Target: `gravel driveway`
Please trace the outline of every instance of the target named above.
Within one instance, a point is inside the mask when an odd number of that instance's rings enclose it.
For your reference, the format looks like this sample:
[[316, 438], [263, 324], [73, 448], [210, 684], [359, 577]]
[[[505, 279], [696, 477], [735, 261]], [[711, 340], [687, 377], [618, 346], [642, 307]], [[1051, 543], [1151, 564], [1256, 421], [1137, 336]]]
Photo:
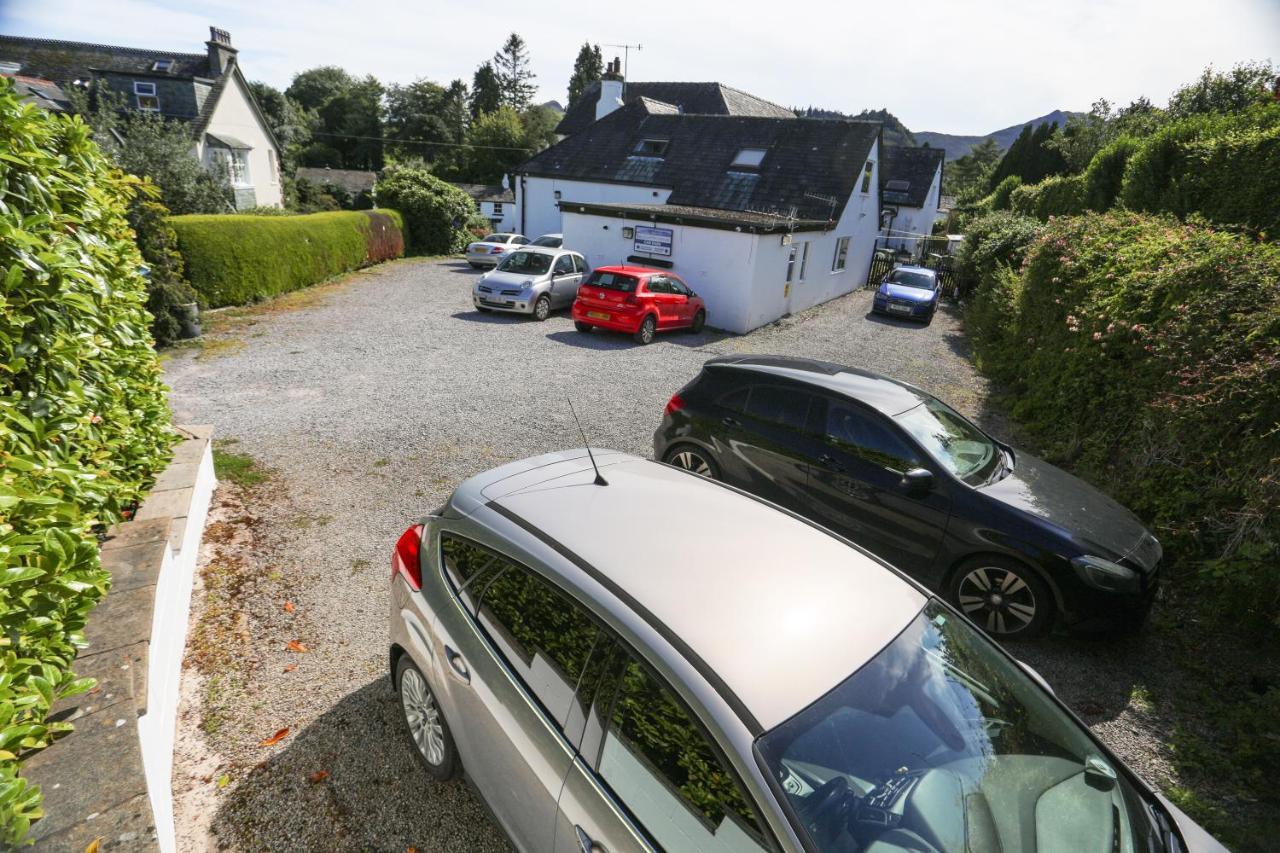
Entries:
[[[300, 310], [263, 313], [260, 320], [228, 331], [243, 343], [172, 352], [165, 371], [178, 421], [216, 424], [216, 433], [276, 472], [252, 508], [255, 576], [239, 598], [236, 678], [184, 710], [208, 714], [215, 703], [223, 720], [210, 744], [224, 785], [200, 780], [211, 810], [212, 843], [237, 849], [485, 850], [506, 846], [479, 804], [465, 786], [431, 784], [411, 761], [386, 675], [386, 595], [390, 547], [410, 520], [441, 503], [457, 482], [507, 460], [581, 444], [565, 401], [571, 395], [593, 445], [647, 455], [665, 401], [713, 355], [753, 352], [811, 356], [889, 373], [930, 390], [998, 434], [1006, 433], [1001, 417], [986, 407], [987, 387], [971, 365], [955, 311], [945, 305], [929, 328], [868, 316], [870, 292], [857, 292], [745, 336], [669, 333], [643, 349], [621, 335], [577, 333], [564, 313], [544, 322], [474, 312], [469, 295], [475, 273], [462, 262], [409, 260], [358, 273]], [[1155, 781], [1167, 778], [1155, 722], [1136, 712], [1128, 699], [1139, 648], [1052, 640], [1016, 651], [1037, 666], [1122, 754]], [[258, 743], [287, 725], [291, 734], [272, 747]], [[305, 655], [285, 651], [290, 639], [306, 645]], [[180, 759], [175, 775], [201, 773]]]

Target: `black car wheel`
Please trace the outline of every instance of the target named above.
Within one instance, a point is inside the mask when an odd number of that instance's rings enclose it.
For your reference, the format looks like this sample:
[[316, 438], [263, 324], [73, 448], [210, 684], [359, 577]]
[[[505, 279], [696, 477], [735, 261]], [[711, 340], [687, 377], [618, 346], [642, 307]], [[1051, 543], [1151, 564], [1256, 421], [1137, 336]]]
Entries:
[[448, 781], [456, 776], [460, 767], [455, 743], [438, 704], [423, 675], [406, 653], [400, 657], [396, 667], [396, 681], [407, 733], [415, 755], [430, 775], [440, 781]]
[[719, 473], [713, 461], [708, 453], [698, 447], [687, 444], [682, 444], [674, 447], [668, 451], [664, 459], [666, 463], [712, 479], [718, 479]]
[[577, 331], [581, 333], [588, 333], [592, 332], [593, 328], [592, 324], [574, 320], [574, 326]]
[[545, 321], [549, 316], [551, 312], [551, 302], [549, 296], [544, 294], [538, 297], [534, 305], [533, 314], [534, 318], [540, 321]]
[[473, 262], [469, 262], [469, 265], [474, 269], [482, 269], [484, 265], [477, 263]]
[[690, 330], [692, 333], [697, 334], [701, 332], [705, 326], [706, 314], [704, 310], [698, 310], [695, 315]]
[[639, 328], [634, 335], [634, 340], [641, 345], [646, 345], [652, 342], [656, 333], [656, 321], [652, 315], [649, 315], [644, 318]]
[[950, 602], [990, 635], [1004, 639], [1027, 638], [1043, 635], [1052, 624], [1055, 608], [1054, 598], [1048, 587], [1032, 569], [1018, 562], [998, 557], [980, 557], [964, 562], [953, 575], [948, 591]]

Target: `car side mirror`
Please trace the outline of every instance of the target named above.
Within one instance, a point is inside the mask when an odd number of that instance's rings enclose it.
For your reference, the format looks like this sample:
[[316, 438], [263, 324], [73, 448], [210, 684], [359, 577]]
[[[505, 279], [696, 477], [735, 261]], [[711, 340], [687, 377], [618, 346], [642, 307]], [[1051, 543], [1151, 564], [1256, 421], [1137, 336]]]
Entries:
[[929, 493], [932, 489], [934, 484], [934, 476], [932, 472], [923, 468], [914, 468], [907, 471], [902, 477], [901, 484], [905, 491], [912, 496], [922, 496]]

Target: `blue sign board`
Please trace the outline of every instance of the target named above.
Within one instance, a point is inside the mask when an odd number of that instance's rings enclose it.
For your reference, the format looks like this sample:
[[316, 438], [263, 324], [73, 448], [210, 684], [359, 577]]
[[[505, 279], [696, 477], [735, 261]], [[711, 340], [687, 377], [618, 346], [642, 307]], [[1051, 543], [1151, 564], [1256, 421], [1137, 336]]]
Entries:
[[636, 226], [634, 236], [634, 252], [668, 257], [672, 256], [673, 230], [669, 229], [641, 226]]

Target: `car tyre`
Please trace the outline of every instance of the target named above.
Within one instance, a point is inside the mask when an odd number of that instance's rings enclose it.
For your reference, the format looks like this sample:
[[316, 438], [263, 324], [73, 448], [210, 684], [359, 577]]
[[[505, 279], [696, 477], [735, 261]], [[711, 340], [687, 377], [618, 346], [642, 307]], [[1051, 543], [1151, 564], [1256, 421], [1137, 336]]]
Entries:
[[408, 654], [403, 654], [397, 662], [395, 680], [406, 725], [405, 731], [414, 755], [429, 774], [438, 781], [449, 781], [458, 775], [460, 767], [456, 746], [439, 705], [425, 678]]
[[720, 475], [717, 467], [710, 453], [699, 447], [687, 443], [676, 445], [669, 449], [662, 460], [667, 464], [713, 479], [719, 479]]
[[551, 302], [549, 296], [543, 294], [537, 298], [534, 305], [533, 312], [533, 317], [539, 321], [545, 321], [550, 316], [551, 310]]
[[706, 314], [705, 310], [699, 309], [694, 316], [690, 331], [694, 334], [701, 333], [705, 325], [706, 319]]
[[947, 587], [947, 597], [950, 603], [995, 639], [1027, 639], [1044, 635], [1052, 626], [1056, 610], [1056, 602], [1050, 588], [1032, 568], [1018, 561], [996, 556], [980, 556], [964, 561], [953, 574]]
[[641, 325], [634, 334], [634, 340], [641, 345], [647, 345], [652, 342], [656, 334], [656, 321], [652, 315], [647, 315], [642, 321]]
[[574, 322], [574, 326], [577, 331], [584, 334], [591, 333], [594, 327], [591, 324], [575, 320]]
[[482, 269], [484, 265], [477, 263], [473, 262], [469, 262], [469, 265], [474, 269]]
[[476, 306], [476, 310], [481, 313], [489, 313], [492, 309], [482, 306]]

